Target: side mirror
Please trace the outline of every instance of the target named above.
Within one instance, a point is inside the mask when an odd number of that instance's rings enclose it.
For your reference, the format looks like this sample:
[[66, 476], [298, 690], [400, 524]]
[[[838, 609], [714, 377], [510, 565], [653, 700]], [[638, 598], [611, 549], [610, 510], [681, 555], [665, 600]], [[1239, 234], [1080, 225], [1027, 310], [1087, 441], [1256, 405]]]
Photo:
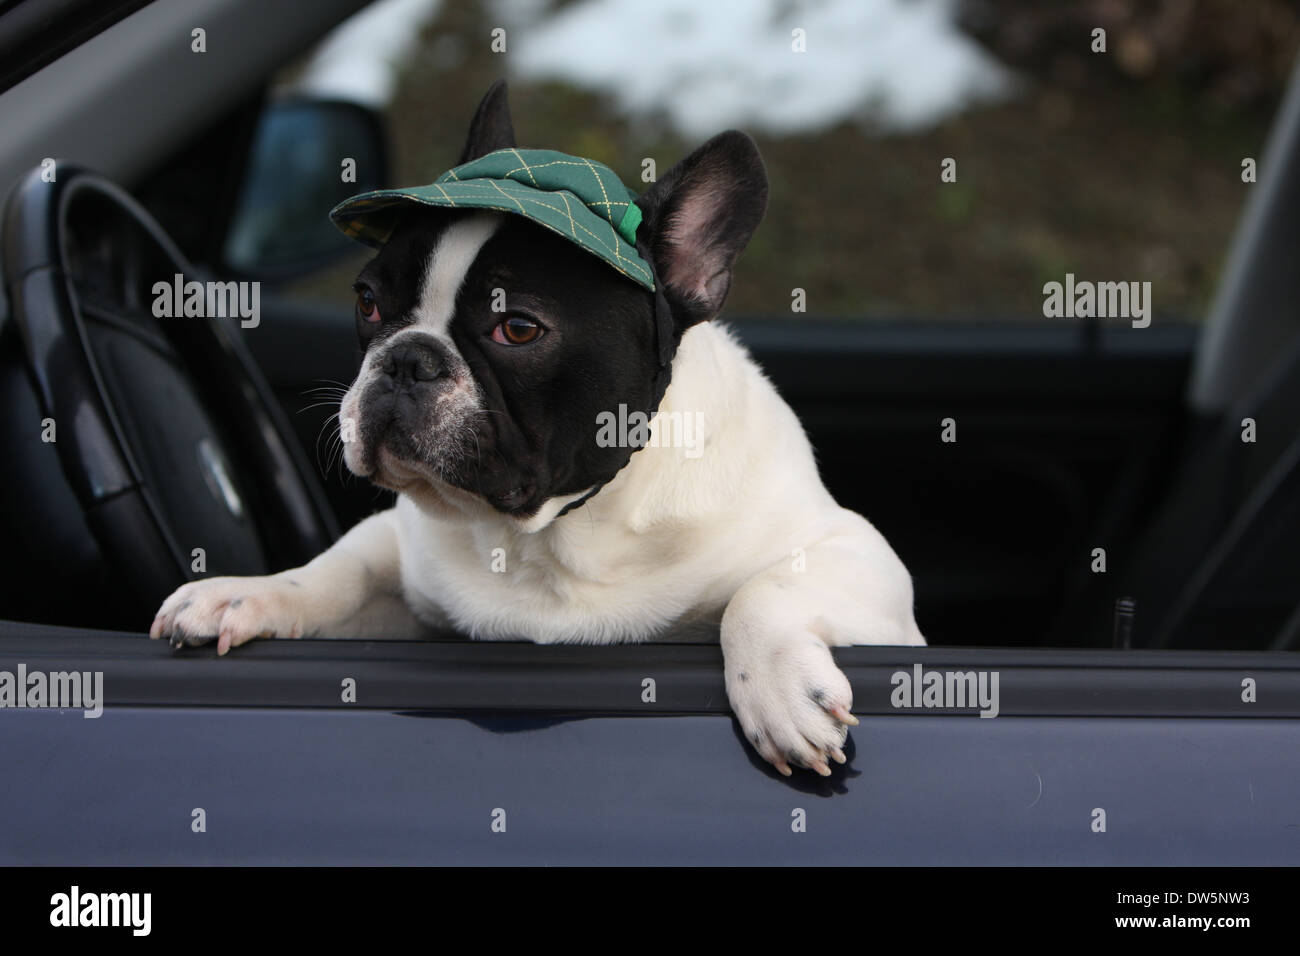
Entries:
[[308, 273], [355, 252], [356, 246], [329, 221], [328, 212], [340, 201], [360, 192], [381, 187], [388, 178], [386, 134], [380, 115], [362, 106], [344, 101], [293, 98], [271, 102], [261, 116], [248, 159], [243, 183], [222, 248], [223, 263], [231, 273], [264, 280], [291, 279]]

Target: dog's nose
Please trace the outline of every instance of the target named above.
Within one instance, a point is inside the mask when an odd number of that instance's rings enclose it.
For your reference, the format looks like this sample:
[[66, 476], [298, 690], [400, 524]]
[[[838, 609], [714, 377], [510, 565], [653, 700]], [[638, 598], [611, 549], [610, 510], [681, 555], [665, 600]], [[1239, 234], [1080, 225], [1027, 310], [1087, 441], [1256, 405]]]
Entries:
[[396, 346], [388, 352], [383, 365], [383, 373], [397, 385], [408, 385], [420, 382], [431, 382], [446, 375], [446, 365], [442, 351], [425, 344], [416, 342], [406, 342]]

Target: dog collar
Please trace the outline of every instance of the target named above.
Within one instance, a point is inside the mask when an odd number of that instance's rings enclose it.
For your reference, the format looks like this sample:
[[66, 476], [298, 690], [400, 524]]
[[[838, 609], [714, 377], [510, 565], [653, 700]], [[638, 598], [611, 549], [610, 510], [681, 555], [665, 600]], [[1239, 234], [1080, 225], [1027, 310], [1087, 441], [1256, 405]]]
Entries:
[[377, 249], [388, 240], [401, 209], [411, 204], [449, 208], [491, 209], [523, 216], [573, 242], [650, 291], [657, 291], [653, 270], [635, 247], [642, 213], [635, 203], [636, 196], [609, 167], [594, 161], [551, 150], [505, 148], [453, 168], [425, 186], [369, 191], [343, 201], [330, 212], [331, 220], [350, 237]]

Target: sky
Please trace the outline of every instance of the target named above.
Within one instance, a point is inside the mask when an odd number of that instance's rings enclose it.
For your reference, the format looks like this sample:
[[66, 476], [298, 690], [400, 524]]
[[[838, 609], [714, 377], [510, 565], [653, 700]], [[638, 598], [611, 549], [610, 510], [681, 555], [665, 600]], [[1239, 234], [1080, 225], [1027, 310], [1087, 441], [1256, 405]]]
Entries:
[[[953, 24], [954, 0], [821, 0], [815, 4], [777, 0], [577, 0], [553, 15], [546, 0], [489, 0], [490, 15], [507, 31], [507, 77], [529, 79], [558, 78], [588, 89], [605, 90], [629, 117], [664, 116], [682, 134], [699, 138], [733, 125], [782, 135], [814, 132], [848, 118], [868, 119], [883, 132], [920, 130], [933, 125], [969, 105], [1007, 97], [1015, 91], [1015, 78]], [[443, 0], [380, 0], [330, 34], [310, 61], [300, 85], [311, 91], [381, 106], [392, 96], [395, 68], [413, 53], [419, 28], [435, 14]], [[803, 30], [804, 53], [792, 50], [795, 29]]]

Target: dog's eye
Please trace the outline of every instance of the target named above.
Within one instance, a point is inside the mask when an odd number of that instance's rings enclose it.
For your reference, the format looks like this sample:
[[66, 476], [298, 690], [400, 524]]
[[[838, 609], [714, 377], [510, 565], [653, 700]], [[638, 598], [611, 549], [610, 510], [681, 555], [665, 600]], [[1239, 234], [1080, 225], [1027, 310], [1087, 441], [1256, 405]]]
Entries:
[[533, 320], [522, 316], [510, 316], [502, 321], [493, 329], [492, 340], [501, 344], [514, 345], [520, 345], [527, 344], [541, 337], [544, 332], [543, 326]]
[[380, 322], [380, 316], [374, 293], [370, 288], [359, 284], [356, 288], [357, 295], [356, 306], [358, 313], [366, 322], [375, 323]]

